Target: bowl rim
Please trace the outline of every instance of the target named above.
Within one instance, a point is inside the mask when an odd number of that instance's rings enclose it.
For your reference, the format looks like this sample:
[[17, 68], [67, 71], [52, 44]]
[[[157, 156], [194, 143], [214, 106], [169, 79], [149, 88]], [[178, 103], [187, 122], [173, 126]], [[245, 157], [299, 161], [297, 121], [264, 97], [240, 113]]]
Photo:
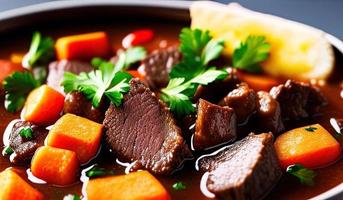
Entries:
[[[0, 12], [0, 25], [5, 21], [10, 19], [23, 17], [29, 15], [37, 14], [45, 12], [50, 12], [58, 10], [70, 9], [77, 8], [97, 6], [110, 6], [117, 7], [115, 6], [134, 7], [139, 7], [162, 8], [167, 8], [174, 9], [182, 11], [188, 11], [190, 6], [194, 2], [183, 0], [155, 0], [151, 1], [133, 0], [115, 0], [117, 1], [109, 0], [67, 0], [59, 0], [57, 1], [45, 2], [17, 8], [12, 9]], [[338, 185], [310, 199], [311, 200], [338, 199], [343, 196], [343, 183]], [[325, 36], [331, 44], [333, 46], [339, 51], [343, 54], [343, 41], [331, 34], [327, 33], [324, 30]]]

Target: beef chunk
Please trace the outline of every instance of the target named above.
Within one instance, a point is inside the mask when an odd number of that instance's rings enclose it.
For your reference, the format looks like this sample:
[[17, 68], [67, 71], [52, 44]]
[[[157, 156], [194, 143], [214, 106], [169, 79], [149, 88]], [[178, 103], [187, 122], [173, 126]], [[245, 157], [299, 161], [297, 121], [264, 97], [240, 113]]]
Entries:
[[142, 61], [142, 68], [144, 69], [146, 81], [151, 89], [154, 90], [167, 86], [169, 79], [169, 73], [174, 65], [179, 63], [182, 57], [180, 52], [176, 46], [172, 46], [165, 49], [159, 49], [154, 51], [149, 55]]
[[271, 133], [265, 133], [257, 135], [251, 134], [240, 141], [221, 149], [215, 154], [201, 158], [198, 163], [201, 170], [210, 172], [206, 184], [209, 191], [215, 194], [218, 199], [261, 199], [269, 192], [278, 181], [282, 174], [273, 144], [273, 137]]
[[232, 108], [226, 107], [222, 107], [208, 102], [204, 100], [200, 99], [198, 106], [197, 118], [195, 128], [194, 140], [193, 143], [194, 149], [199, 150], [215, 146], [216, 145], [232, 141], [236, 139], [236, 116]]
[[47, 79], [47, 84], [62, 93], [65, 93], [60, 85], [63, 78], [64, 72], [70, 72], [76, 74], [78, 74], [82, 72], [90, 72], [93, 68], [89, 63], [85, 62], [75, 61], [62, 60], [60, 61], [55, 61], [49, 64], [49, 73]]
[[84, 117], [96, 122], [101, 123], [103, 121], [105, 113], [105, 104], [102, 100], [98, 108], [93, 107], [92, 103], [80, 92], [72, 92], [67, 94], [65, 98], [63, 112], [66, 113], [71, 113], [79, 116]]
[[181, 165], [185, 158], [190, 157], [190, 152], [181, 134], [181, 130], [177, 125], [171, 114], [164, 104], [160, 101], [153, 92], [137, 79], [131, 79], [130, 84], [131, 90], [124, 96], [123, 104], [118, 108], [111, 104], [105, 115], [104, 125], [106, 129], [105, 134], [105, 139], [109, 146], [119, 159], [124, 161], [139, 162], [135, 165], [141, 166], [156, 174], [170, 174]]
[[212, 103], [216, 104], [222, 99], [237, 86], [240, 82], [240, 81], [237, 75], [237, 70], [233, 68], [227, 68], [226, 70], [229, 74], [227, 78], [223, 80], [218, 80], [209, 84], [205, 86], [203, 85], [198, 86], [197, 90], [194, 96], [194, 101], [198, 101], [201, 98]]
[[260, 129], [264, 131], [270, 131], [274, 133], [275, 134], [281, 133], [284, 129], [285, 128], [281, 117], [281, 109], [279, 103], [267, 92], [263, 91], [259, 91], [257, 94], [258, 99], [257, 110], [257, 121]]
[[309, 84], [301, 82], [296, 82], [289, 79], [286, 83], [272, 88], [270, 92], [273, 98], [277, 100], [280, 104], [282, 116], [286, 119], [298, 119], [308, 117], [320, 112], [321, 107], [326, 106], [326, 101], [324, 97], [319, 90], [319, 89]]
[[[24, 164], [31, 160], [32, 157], [37, 148], [44, 145], [44, 141], [49, 131], [42, 127], [40, 127], [30, 122], [24, 121], [19, 121], [14, 124], [14, 125], [10, 134], [9, 141], [9, 145], [12, 149], [14, 152], [14, 157], [11, 157], [11, 162], [15, 164]], [[24, 137], [20, 135], [20, 131], [24, 128], [26, 128], [29, 127], [33, 130], [32, 138], [30, 139]]]
[[219, 105], [224, 106], [228, 106], [234, 109], [235, 112], [237, 116], [237, 119], [238, 123], [245, 123], [254, 112], [255, 114], [257, 101], [257, 96], [256, 92], [252, 89], [245, 83], [240, 83], [242, 84], [239, 84], [238, 88], [230, 92], [227, 96], [223, 98]]

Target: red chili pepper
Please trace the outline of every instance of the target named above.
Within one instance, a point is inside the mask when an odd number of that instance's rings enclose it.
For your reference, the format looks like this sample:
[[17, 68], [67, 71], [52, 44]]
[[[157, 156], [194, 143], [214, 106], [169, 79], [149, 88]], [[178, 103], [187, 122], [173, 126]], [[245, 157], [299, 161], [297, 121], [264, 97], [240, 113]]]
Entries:
[[127, 35], [122, 41], [122, 46], [125, 48], [132, 47], [130, 46], [140, 45], [149, 42], [153, 39], [154, 34], [153, 30], [149, 29], [139, 29], [141, 30], [137, 30]]

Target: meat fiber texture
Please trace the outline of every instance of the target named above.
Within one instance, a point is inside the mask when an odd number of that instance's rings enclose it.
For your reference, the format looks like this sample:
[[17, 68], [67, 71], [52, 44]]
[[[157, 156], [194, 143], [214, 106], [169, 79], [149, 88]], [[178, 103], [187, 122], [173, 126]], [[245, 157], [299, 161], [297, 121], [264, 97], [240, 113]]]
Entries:
[[209, 171], [209, 175], [206, 183], [209, 191], [215, 194], [218, 199], [261, 199], [272, 189], [279, 180], [282, 174], [273, 144], [273, 135], [270, 133], [264, 133], [259, 135], [251, 134], [237, 142], [221, 149], [217, 152], [203, 157], [199, 159], [199, 166], [201, 171]]
[[105, 138], [108, 145], [121, 161], [125, 161], [136, 162], [134, 166], [140, 166], [150, 171], [155, 174], [170, 174], [180, 166], [186, 158], [190, 158], [191, 154], [181, 134], [181, 131], [167, 108], [156, 96], [153, 92], [137, 79], [132, 79], [130, 82], [131, 89], [128, 93], [124, 95], [124, 99], [122, 105], [118, 107], [111, 104], [105, 115], [104, 125], [106, 129]]

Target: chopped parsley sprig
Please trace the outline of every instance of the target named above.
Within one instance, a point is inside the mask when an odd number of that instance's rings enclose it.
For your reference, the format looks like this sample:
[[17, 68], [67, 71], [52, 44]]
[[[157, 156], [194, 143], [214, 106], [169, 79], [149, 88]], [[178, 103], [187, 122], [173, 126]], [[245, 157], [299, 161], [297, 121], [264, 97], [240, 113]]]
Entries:
[[240, 46], [235, 49], [233, 53], [232, 62], [233, 67], [237, 68], [242, 69], [248, 72], [260, 72], [261, 70], [259, 63], [265, 60], [269, 57], [269, 52], [271, 47], [269, 43], [266, 42], [266, 38], [263, 36], [259, 36], [249, 35], [245, 41], [240, 43]]
[[226, 71], [222, 70], [217, 70], [216, 67], [209, 67], [207, 66], [209, 62], [219, 57], [224, 47], [224, 43], [223, 40], [213, 40], [208, 31], [204, 31], [197, 29], [184, 28], [181, 32], [180, 37], [180, 50], [183, 56], [183, 58], [179, 64], [175, 65], [169, 75], [170, 81], [166, 88], [163, 87], [161, 96], [162, 100], [167, 103], [174, 114], [179, 117], [193, 113], [195, 110], [192, 100], [198, 86], [199, 85], [206, 85], [216, 80], [225, 78], [228, 75]]
[[113, 170], [109, 170], [102, 168], [101, 168], [96, 165], [93, 166], [93, 167], [86, 172], [86, 176], [90, 178], [103, 177], [101, 176], [113, 175], [114, 173], [114, 171]]
[[22, 63], [24, 67], [30, 69], [38, 64], [42, 64], [42, 63], [46, 64], [54, 55], [54, 42], [52, 38], [50, 37], [43, 37], [40, 32], [34, 32], [33, 35], [29, 51], [28, 52], [25, 56]]
[[3, 81], [3, 85], [5, 92], [5, 109], [10, 112], [16, 112], [20, 110], [24, 105], [26, 97], [30, 92], [32, 90], [37, 87], [41, 85], [40, 81], [35, 79], [33, 75], [29, 72], [14, 72], [13, 74], [9, 76]]
[[301, 184], [304, 184], [310, 186], [314, 185], [314, 179], [316, 175], [316, 173], [312, 170], [306, 168], [299, 164], [294, 164], [296, 165], [291, 165], [287, 167], [286, 172], [298, 178]]

